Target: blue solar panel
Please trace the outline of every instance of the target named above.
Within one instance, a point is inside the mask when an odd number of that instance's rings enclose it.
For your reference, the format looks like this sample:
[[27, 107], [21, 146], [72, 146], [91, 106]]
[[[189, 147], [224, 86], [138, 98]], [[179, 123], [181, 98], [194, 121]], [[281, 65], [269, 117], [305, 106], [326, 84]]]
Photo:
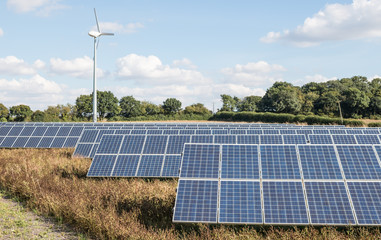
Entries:
[[19, 136], [19, 135], [23, 129], [23, 127], [14, 126], [10, 131], [9, 130], [8, 136]]
[[355, 139], [356, 138], [358, 144], [380, 144], [380, 141], [377, 135], [355, 135]]
[[150, 135], [151, 136], [147, 136], [146, 139], [144, 146], [143, 153], [146, 154], [164, 154], [166, 150], [168, 136]]
[[70, 132], [72, 127], [61, 127], [58, 131], [56, 136], [68, 136]]
[[245, 135], [246, 134], [246, 130], [240, 129], [232, 129], [231, 131], [230, 129], [230, 134], [239, 135]]
[[[27, 142], [29, 138], [30, 137], [18, 137], [12, 146], [14, 148], [23, 148]], [[1, 139], [0, 142], [1, 144]]]
[[195, 130], [189, 130], [191, 129], [187, 130], [183, 130], [185, 129], [181, 130], [180, 129], [179, 134], [184, 135], [191, 135], [195, 134]]
[[0, 146], [1, 147], [7, 148], [11, 148], [15, 141], [16, 141], [17, 137], [11, 136], [13, 137], [5, 137]]
[[118, 154], [120, 146], [122, 142], [124, 136], [122, 135], [103, 135], [97, 151], [97, 154]]
[[2, 142], [5, 138], [6, 137], [1, 137], [0, 135], [0, 147]]
[[[329, 130], [325, 129], [314, 129], [313, 132], [313, 134], [330, 134]], [[310, 134], [309, 136], [311, 136]]]
[[0, 127], [0, 136], [7, 136], [12, 127], [6, 127], [2, 126], [4, 127]]
[[301, 182], [271, 182], [263, 181], [263, 190], [264, 212], [265, 223], [272, 224], [308, 224], [308, 220], [306, 207], [304, 199], [302, 184]]
[[65, 142], [63, 146], [65, 148], [74, 148], [76, 145], [79, 139], [79, 137], [67, 137]]
[[48, 127], [45, 133], [44, 132], [44, 136], [56, 136], [58, 131], [60, 127], [55, 127], [51, 126], [53, 127]]
[[305, 144], [307, 143], [305, 135], [281, 135], [283, 136], [283, 140], [284, 144]]
[[309, 139], [311, 144], [333, 144], [333, 139], [332, 141], [331, 135], [309, 135]]
[[149, 130], [148, 129], [146, 134], [149, 135], [162, 135], [163, 134], [163, 130], [153, 129]]
[[213, 130], [212, 131], [212, 135], [220, 135], [220, 134], [224, 135], [229, 134], [229, 131], [225, 129], [215, 129]]
[[281, 129], [279, 130], [280, 134], [285, 135], [287, 134], [288, 135], [296, 134], [296, 130]]
[[262, 175], [263, 179], [301, 179], [298, 163], [297, 155], [295, 145], [261, 145], [260, 147], [262, 170]]
[[283, 144], [283, 142], [282, 135], [260, 135], [260, 143], [263, 144]]
[[270, 135], [275, 135], [280, 134], [279, 131], [280, 130], [270, 129], [263, 129], [263, 134]]
[[358, 222], [358, 224], [363, 225], [370, 225], [377, 224], [377, 225], [381, 224], [381, 182], [348, 182], [348, 187], [351, 197], [356, 214]]
[[259, 144], [259, 135], [237, 135], [237, 144]]
[[179, 171], [181, 164], [181, 155], [166, 155], [163, 167], [162, 176], [165, 177], [178, 177], [179, 175]]
[[332, 135], [333, 140], [334, 144], [357, 144], [356, 140], [354, 136], [355, 135]]
[[122, 145], [120, 149], [120, 154], [138, 154], [142, 153], [143, 145], [144, 145], [145, 137], [144, 135], [125, 135], [123, 140]]
[[36, 127], [35, 131], [33, 132], [32, 136], [37, 136], [35, 137], [40, 136], [44, 136], [44, 134], [48, 127]]
[[35, 127], [24, 127], [24, 128], [21, 132], [19, 136], [23, 136], [27, 137], [31, 136], [33, 132], [35, 129]]
[[218, 178], [219, 164], [219, 153], [220, 145], [186, 144], [185, 145], [180, 177], [185, 178], [187, 177], [192, 178]]
[[80, 138], [79, 142], [82, 143], [94, 143], [96, 140], [97, 136], [99, 132], [99, 130], [84, 130]]
[[319, 145], [299, 145], [299, 152], [303, 173], [305, 179], [342, 179], [341, 171], [340, 169], [338, 160], [336, 156], [335, 150], [333, 146], [325, 145], [317, 146]]
[[198, 135], [208, 135], [212, 134], [212, 131], [208, 129], [196, 129], [195, 134]]
[[139, 166], [137, 174], [137, 176], [144, 177], [157, 177], [161, 175], [161, 170], [162, 168], [164, 155], [142, 155]]
[[88, 144], [78, 144], [76, 147], [75, 151], [73, 155], [75, 156], [82, 157], [90, 157], [90, 154], [93, 147], [93, 144], [90, 144], [86, 143]]
[[260, 186], [260, 182], [236, 181], [221, 181], [220, 200], [220, 204], [219, 223], [242, 223], [246, 224], [248, 223], [253, 224], [258, 223], [262, 223], [261, 196]]
[[138, 155], [119, 155], [116, 162], [112, 175], [112, 176], [117, 177], [134, 177], [136, 173], [137, 168], [139, 161], [140, 156]]
[[116, 130], [100, 130], [95, 141], [97, 143], [99, 143], [101, 140], [103, 136], [103, 135], [108, 134], [114, 134], [114, 131]]
[[346, 132], [347, 134], [356, 135], [354, 134], [361, 135], [363, 134], [362, 130], [358, 129], [347, 129]]
[[53, 148], [62, 148], [66, 140], [66, 138], [64, 137], [58, 137], [54, 138], [53, 142], [52, 142], [50, 147]]
[[41, 141], [41, 137], [30, 137], [28, 141], [25, 146], [25, 148], [36, 148], [40, 141]]
[[127, 135], [130, 134], [130, 130], [121, 129], [117, 129], [116, 131], [115, 129], [115, 134]]
[[116, 159], [116, 155], [96, 155], [92, 161], [90, 168], [87, 174], [88, 177], [94, 177], [111, 176], [111, 173]]
[[184, 144], [185, 143], [189, 143], [190, 141], [191, 136], [189, 135], [172, 135], [170, 136], [169, 137], [168, 144], [166, 152], [166, 154], [181, 154], [183, 150]]
[[376, 135], [380, 134], [379, 130], [377, 129], [364, 129], [363, 132], [363, 134], [376, 134]]
[[258, 129], [248, 129], [247, 132], [248, 136], [249, 134], [254, 135], [258, 135], [263, 134], [263, 131]]
[[258, 145], [222, 145], [222, 161], [221, 178], [244, 179], [259, 179], [259, 162]]
[[99, 144], [93, 144], [93, 146], [89, 156], [90, 158], [94, 158], [95, 155], [99, 146]]
[[217, 144], [236, 144], [236, 135], [214, 135], [214, 143]]
[[179, 130], [169, 129], [165, 129], [163, 132], [164, 135], [178, 135], [179, 134]]
[[54, 138], [52, 137], [42, 137], [42, 138], [37, 147], [38, 148], [49, 148], [52, 143]]
[[345, 187], [344, 182], [305, 182], [306, 191], [311, 220], [311, 224], [339, 224], [352, 225], [356, 224], [352, 211], [350, 203]]
[[376, 155], [371, 146], [355, 145], [350, 146], [336, 146], [346, 179], [381, 179], [381, 168], [376, 157]]
[[173, 222], [202, 222], [217, 223], [217, 207], [218, 203], [217, 199], [218, 195], [218, 181], [204, 180], [186, 180], [180, 179], [178, 186], [175, 206], [173, 218]]
[[69, 136], [74, 137], [79, 137], [81, 134], [84, 128], [85, 127], [72, 127], [71, 132], [70, 130]]
[[340, 135], [346, 134], [346, 130], [335, 129], [331, 129], [329, 130], [330, 134], [342, 134]]
[[213, 141], [213, 135], [195, 135], [191, 136], [191, 142], [194, 143], [213, 143], [214, 139]]

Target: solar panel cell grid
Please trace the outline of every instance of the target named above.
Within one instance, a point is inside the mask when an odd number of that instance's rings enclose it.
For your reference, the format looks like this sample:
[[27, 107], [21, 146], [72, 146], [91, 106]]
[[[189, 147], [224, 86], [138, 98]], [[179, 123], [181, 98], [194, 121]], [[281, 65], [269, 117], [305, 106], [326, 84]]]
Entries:
[[165, 153], [167, 144], [168, 136], [150, 135], [148, 135], [145, 142], [143, 152], [145, 154], [163, 154]]
[[64, 137], [58, 137], [54, 138], [54, 139], [50, 147], [53, 148], [62, 148], [66, 140], [66, 138]]
[[67, 137], [65, 142], [63, 146], [65, 148], [74, 148], [76, 145], [79, 139], [79, 137]]
[[112, 173], [112, 176], [117, 177], [133, 177], [135, 176], [140, 157], [139, 155], [119, 155], [116, 162], [114, 169]]
[[49, 148], [52, 143], [54, 138], [52, 137], [42, 137], [42, 138], [37, 147], [38, 148]]
[[178, 136], [172, 135], [174, 136], [169, 136], [168, 142], [168, 146], [166, 152], [166, 154], [180, 154], [183, 152], [183, 148], [185, 143], [189, 143], [190, 141], [191, 136], [189, 135], [176, 135]]
[[191, 142], [194, 143], [213, 143], [214, 139], [213, 135], [192, 135], [191, 138]]
[[[23, 148], [27, 142], [29, 138], [30, 137], [18, 137], [12, 146], [12, 148]], [[1, 138], [0, 140], [0, 147], [1, 145]]]
[[116, 159], [116, 155], [96, 155], [92, 161], [90, 168], [87, 175], [89, 177], [93, 177], [93, 176], [97, 177], [102, 176], [110, 176]]
[[282, 135], [260, 135], [260, 144], [283, 144], [283, 142]]
[[97, 151], [97, 154], [118, 154], [119, 150], [121, 144], [123, 139], [123, 135], [103, 135]]
[[377, 135], [355, 135], [355, 139], [356, 138], [358, 144], [380, 144], [380, 141]]
[[19, 135], [23, 129], [25, 127], [20, 127], [14, 126], [9, 132], [7, 136], [19, 136]]
[[354, 136], [355, 135], [332, 135], [333, 142], [336, 144], [357, 144], [356, 140]]
[[162, 174], [163, 177], [179, 177], [179, 172], [181, 164], [181, 155], [166, 155], [163, 167]]
[[221, 178], [242, 179], [259, 179], [259, 162], [258, 145], [222, 145], [222, 161]]
[[89, 157], [93, 146], [93, 144], [90, 144], [87, 143], [83, 144], [79, 144], [77, 145], [73, 155], [75, 156], [82, 157]]
[[215, 135], [214, 138], [214, 143], [217, 144], [236, 144], [236, 135]]
[[259, 144], [259, 135], [237, 135], [237, 144]]
[[10, 136], [12, 137], [5, 137], [2, 142], [0, 146], [1, 147], [7, 148], [11, 148], [15, 141], [16, 141], [17, 137]]
[[44, 134], [44, 136], [56, 136], [59, 129], [59, 127], [55, 127], [51, 126], [53, 127], [48, 127]]
[[284, 144], [305, 144], [307, 143], [305, 135], [282, 135]]
[[157, 177], [161, 175], [161, 170], [162, 168], [164, 155], [142, 155], [141, 158], [138, 171], [136, 176], [145, 177]]
[[56, 136], [68, 136], [72, 128], [73, 127], [60, 127], [60, 129], [58, 131]]
[[333, 144], [333, 139], [332, 141], [331, 135], [309, 135], [309, 139], [311, 144]]

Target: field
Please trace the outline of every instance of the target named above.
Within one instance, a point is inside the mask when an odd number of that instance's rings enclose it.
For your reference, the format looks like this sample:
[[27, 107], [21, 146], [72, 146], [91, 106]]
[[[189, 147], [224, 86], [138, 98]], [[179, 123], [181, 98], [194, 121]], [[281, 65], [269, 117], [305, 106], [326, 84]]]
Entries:
[[0, 188], [9, 194], [22, 200], [26, 207], [44, 216], [53, 216], [57, 222], [65, 223], [89, 237], [99, 239], [195, 239], [199, 240], [208, 239], [381, 239], [380, 228], [358, 227], [281, 227], [261, 226], [189, 224], [172, 224], [172, 214], [176, 193], [177, 179], [162, 180], [158, 179], [94, 178], [86, 178], [86, 174], [91, 162], [90, 159], [71, 158], [73, 150], [63, 149], [0, 149]]

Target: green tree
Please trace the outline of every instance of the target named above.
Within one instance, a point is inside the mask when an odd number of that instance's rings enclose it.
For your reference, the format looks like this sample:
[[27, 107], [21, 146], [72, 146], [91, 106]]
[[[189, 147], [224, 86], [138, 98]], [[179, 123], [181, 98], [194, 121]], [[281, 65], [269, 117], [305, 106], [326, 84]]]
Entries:
[[221, 100], [223, 104], [221, 109], [218, 111], [226, 111], [230, 112], [235, 111], [237, 103], [238, 98], [236, 97], [232, 97], [229, 95], [225, 94], [221, 94]]
[[45, 120], [45, 113], [43, 111], [37, 110], [31, 115], [31, 120], [34, 122], [44, 122]]
[[260, 102], [262, 98], [258, 96], [246, 96], [248, 97], [244, 97], [242, 101], [239, 101], [238, 105], [237, 103], [237, 109], [239, 112], [246, 111], [254, 112], [258, 111]]
[[211, 114], [211, 111], [206, 108], [202, 103], [197, 103], [186, 107], [185, 106], [184, 113], [189, 114], [204, 115]]
[[77, 97], [75, 106], [77, 110], [77, 117], [82, 118], [87, 118], [87, 119], [91, 118], [92, 114], [93, 114], [93, 110], [92, 95], [79, 95], [81, 96]]
[[163, 103], [162, 107], [164, 111], [165, 114], [174, 114], [178, 113], [181, 109], [181, 107], [182, 103], [178, 100], [175, 98], [167, 98]]
[[7, 107], [1, 103], [0, 104], [0, 122], [5, 122], [9, 115], [9, 111]]
[[22, 105], [13, 106], [9, 109], [10, 115], [10, 116], [14, 118], [14, 121], [26, 121], [30, 117], [33, 112], [30, 108], [29, 106], [21, 104]]
[[338, 116], [338, 104], [341, 100], [341, 96], [339, 92], [337, 91], [332, 90], [322, 94], [317, 100], [316, 107], [316, 111], [320, 114], [322, 114], [332, 116]]
[[142, 101], [140, 105], [141, 105], [141, 111], [142, 115], [149, 116], [147, 115], [152, 115], [163, 114], [164, 112], [164, 110], [160, 107], [157, 105], [147, 101]]
[[119, 103], [121, 110], [120, 114], [125, 117], [129, 118], [130, 117], [134, 117], [142, 115], [142, 109], [141, 102], [137, 100], [132, 96], [125, 96], [120, 99]]
[[347, 116], [348, 117], [361, 117], [360, 114], [363, 114], [365, 110], [369, 107], [370, 99], [367, 95], [366, 92], [364, 92], [355, 87], [351, 87], [344, 91], [343, 94], [344, 98], [343, 105], [343, 115]]
[[[118, 104], [118, 100], [111, 91], [97, 91], [97, 107], [98, 115], [101, 121], [105, 118], [110, 118], [118, 114], [118, 109], [119, 111]], [[92, 99], [92, 95], [91, 93], [91, 97]]]

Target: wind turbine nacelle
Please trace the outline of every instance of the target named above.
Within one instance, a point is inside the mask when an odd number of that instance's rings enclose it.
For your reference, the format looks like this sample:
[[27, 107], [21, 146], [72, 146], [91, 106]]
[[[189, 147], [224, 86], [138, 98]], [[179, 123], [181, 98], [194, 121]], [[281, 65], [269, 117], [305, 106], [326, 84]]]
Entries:
[[96, 38], [102, 35], [100, 34], [102, 33], [95, 31], [91, 31], [87, 34], [90, 36]]

